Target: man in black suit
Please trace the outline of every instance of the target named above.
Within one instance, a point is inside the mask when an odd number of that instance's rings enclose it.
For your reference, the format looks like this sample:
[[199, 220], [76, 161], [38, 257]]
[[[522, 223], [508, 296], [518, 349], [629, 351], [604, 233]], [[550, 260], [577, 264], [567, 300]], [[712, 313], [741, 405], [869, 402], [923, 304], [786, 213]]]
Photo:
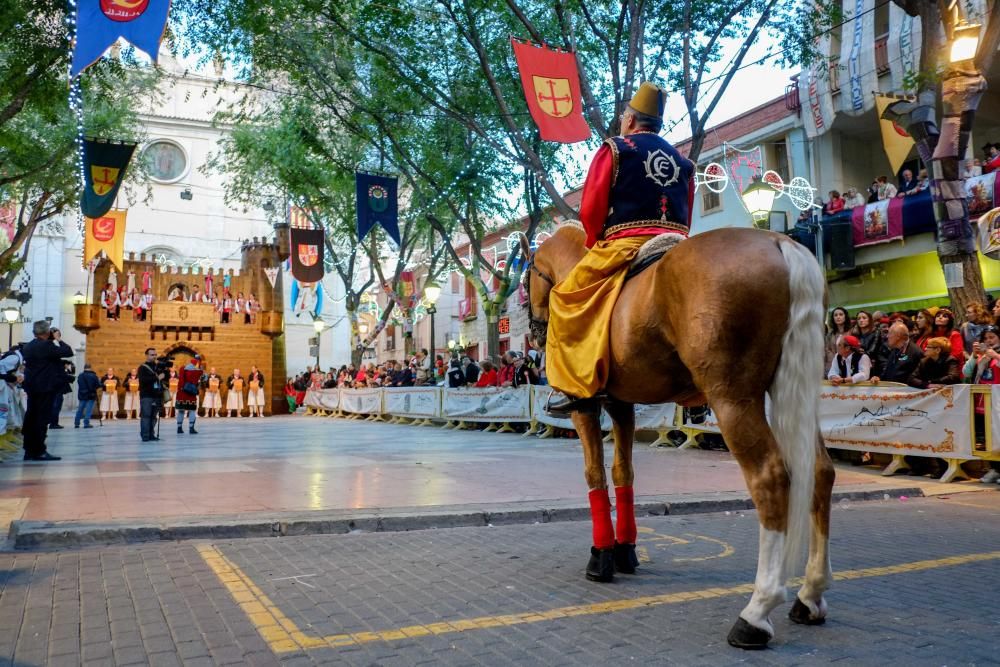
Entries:
[[885, 363], [880, 376], [870, 378], [874, 385], [881, 380], [905, 384], [923, 357], [923, 353], [918, 346], [911, 342], [906, 325], [901, 322], [896, 322], [889, 327], [887, 343], [889, 350]]
[[62, 341], [59, 331], [51, 332], [48, 320], [34, 322], [33, 328], [34, 340], [24, 345], [22, 351], [25, 364], [25, 375], [23, 386], [27, 394], [27, 407], [22, 430], [24, 442], [24, 461], [54, 461], [62, 458], [48, 454], [45, 443], [48, 424], [51, 417], [54, 397], [66, 385], [66, 375], [63, 359], [74, 356], [72, 349]]

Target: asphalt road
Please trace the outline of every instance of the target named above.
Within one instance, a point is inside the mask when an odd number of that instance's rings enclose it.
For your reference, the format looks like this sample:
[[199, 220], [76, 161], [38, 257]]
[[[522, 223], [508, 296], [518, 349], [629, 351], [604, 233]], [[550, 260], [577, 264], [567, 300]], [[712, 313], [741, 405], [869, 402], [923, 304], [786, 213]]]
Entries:
[[1000, 654], [1000, 610], [997, 583], [1000, 566], [1000, 492], [990, 491], [932, 498], [839, 504], [834, 511], [832, 555], [837, 580], [828, 595], [829, 619], [823, 627], [800, 627], [787, 621], [788, 604], [775, 611], [776, 638], [766, 652], [744, 653], [725, 644], [726, 633], [745, 603], [756, 566], [757, 523], [753, 512], [641, 518], [641, 572], [602, 586], [582, 577], [590, 538], [586, 522], [225, 541], [212, 543], [188, 542], [43, 553], [0, 553], [0, 660], [19, 665], [135, 664], [558, 665], [726, 665], [731, 664], [996, 665]]

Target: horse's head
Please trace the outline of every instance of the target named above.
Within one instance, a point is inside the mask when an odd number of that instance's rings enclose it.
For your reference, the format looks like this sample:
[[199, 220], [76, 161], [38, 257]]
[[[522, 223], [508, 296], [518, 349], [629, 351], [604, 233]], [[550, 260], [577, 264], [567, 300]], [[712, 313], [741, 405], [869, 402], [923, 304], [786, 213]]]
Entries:
[[527, 263], [524, 273], [524, 285], [528, 295], [529, 335], [531, 344], [540, 350], [545, 348], [549, 315], [549, 294], [553, 287], [565, 277], [586, 251], [585, 244], [585, 233], [581, 225], [575, 221], [562, 224], [556, 232], [533, 252], [525, 236], [521, 235], [521, 251]]

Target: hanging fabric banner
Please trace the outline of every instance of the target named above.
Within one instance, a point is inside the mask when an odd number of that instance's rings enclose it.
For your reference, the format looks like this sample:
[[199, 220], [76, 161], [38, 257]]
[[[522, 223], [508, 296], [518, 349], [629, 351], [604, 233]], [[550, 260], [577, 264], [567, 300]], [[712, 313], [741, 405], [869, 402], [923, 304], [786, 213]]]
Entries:
[[382, 227], [398, 246], [402, 246], [398, 226], [398, 182], [396, 178], [356, 172], [357, 233], [359, 244], [376, 224]]
[[289, 229], [292, 266], [292, 276], [301, 283], [318, 283], [324, 275], [324, 230], [305, 229], [293, 227]]
[[877, 116], [879, 120], [884, 148], [893, 173], [899, 173], [900, 168], [914, 146], [914, 140], [897, 122], [883, 118], [883, 113], [888, 105], [902, 98], [891, 95], [875, 94]]
[[874, 26], [874, 0], [854, 0], [846, 3], [844, 13], [846, 21], [843, 27], [843, 40], [841, 45], [840, 72], [847, 75], [840, 78], [841, 100], [841, 110], [851, 115], [860, 115], [875, 105], [869, 92], [878, 88], [878, 75], [875, 60], [875, 49], [871, 46], [875, 43]]
[[980, 253], [992, 259], [996, 260], [1000, 259], [1000, 208], [995, 208], [980, 216], [977, 224], [979, 232], [978, 236]]
[[111, 209], [125, 175], [127, 168], [136, 146], [135, 144], [113, 143], [85, 139], [83, 148], [85, 185], [81, 198], [81, 209], [84, 216], [98, 219]]
[[921, 23], [919, 17], [911, 16], [894, 2], [890, 2], [888, 7], [889, 13], [889, 33], [887, 43], [887, 54], [891, 80], [892, 90], [897, 92], [906, 91], [908, 78], [913, 76], [919, 69], [919, 65], [921, 46]]
[[264, 270], [266, 276], [273, 290], [276, 283], [276, 279], [279, 271], [279, 267], [265, 267]]
[[893, 198], [872, 203], [865, 206], [859, 206], [852, 209], [853, 246], [860, 247], [888, 242], [903, 239], [903, 224], [902, 220], [903, 198], [893, 197]]
[[513, 39], [511, 41], [529, 111], [539, 130], [542, 140], [564, 143], [574, 143], [587, 140], [591, 135], [591, 130], [583, 115], [582, 97], [575, 54]]
[[76, 37], [70, 74], [70, 79], [74, 78], [101, 57], [103, 53], [121, 37], [145, 53], [156, 63], [160, 44], [165, 28], [171, 0], [77, 0]]
[[119, 273], [124, 272], [124, 241], [127, 211], [123, 210], [107, 211], [104, 215], [94, 218], [85, 217], [84, 232], [84, 249], [83, 262], [85, 266], [102, 251], [117, 268]]

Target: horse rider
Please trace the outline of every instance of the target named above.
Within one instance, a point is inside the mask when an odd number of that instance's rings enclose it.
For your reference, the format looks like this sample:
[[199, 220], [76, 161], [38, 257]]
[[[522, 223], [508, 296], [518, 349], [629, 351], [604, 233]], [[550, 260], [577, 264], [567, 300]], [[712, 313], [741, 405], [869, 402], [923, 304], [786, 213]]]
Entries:
[[630, 264], [643, 244], [658, 234], [671, 233], [688, 237], [695, 186], [695, 165], [658, 134], [662, 127], [666, 92], [655, 84], [643, 82], [621, 116], [621, 135], [607, 139], [593, 158], [583, 189], [580, 219], [586, 231], [587, 252], [567, 278], [550, 291], [546, 370], [549, 382], [557, 392], [551, 396], [545, 410], [555, 414], [600, 410], [600, 393], [607, 381], [610, 365], [610, 325], [612, 313]]

